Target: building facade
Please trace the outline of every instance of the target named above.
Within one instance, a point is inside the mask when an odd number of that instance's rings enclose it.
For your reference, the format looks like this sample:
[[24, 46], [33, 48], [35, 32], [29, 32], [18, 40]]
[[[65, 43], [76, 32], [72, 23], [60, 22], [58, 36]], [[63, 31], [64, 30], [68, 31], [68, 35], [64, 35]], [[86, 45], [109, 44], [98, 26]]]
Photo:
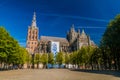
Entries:
[[37, 53], [50, 53], [51, 51], [51, 42], [59, 42], [59, 50], [63, 52], [70, 52], [75, 51], [79, 49], [83, 46], [95, 46], [94, 42], [90, 39], [90, 36], [86, 35], [86, 34], [83, 29], [81, 33], [80, 32], [79, 28], [77, 32], [74, 28], [74, 25], [72, 25], [70, 29], [67, 33], [66, 38], [57, 37], [49, 36], [41, 36], [39, 40], [38, 37], [39, 35], [38, 34], [39, 30], [36, 23], [36, 14], [34, 13], [32, 22], [31, 26], [28, 27], [27, 41], [26, 46], [27, 51], [32, 54]]

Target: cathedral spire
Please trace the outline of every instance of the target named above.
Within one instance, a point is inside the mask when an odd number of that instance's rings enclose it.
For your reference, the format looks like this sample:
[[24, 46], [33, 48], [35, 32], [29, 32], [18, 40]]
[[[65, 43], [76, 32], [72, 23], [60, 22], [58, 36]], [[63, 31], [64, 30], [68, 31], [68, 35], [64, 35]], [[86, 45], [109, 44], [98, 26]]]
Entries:
[[80, 34], [80, 29], [78, 29], [78, 33]]
[[72, 24], [71, 29], [72, 32], [75, 31], [74, 26], [74, 24]]
[[82, 34], [85, 34], [84, 29], [82, 30]]
[[33, 28], [37, 28], [36, 19], [36, 13], [34, 11], [34, 13], [31, 26]]
[[85, 33], [83, 28], [81, 35], [86, 35], [86, 33]]

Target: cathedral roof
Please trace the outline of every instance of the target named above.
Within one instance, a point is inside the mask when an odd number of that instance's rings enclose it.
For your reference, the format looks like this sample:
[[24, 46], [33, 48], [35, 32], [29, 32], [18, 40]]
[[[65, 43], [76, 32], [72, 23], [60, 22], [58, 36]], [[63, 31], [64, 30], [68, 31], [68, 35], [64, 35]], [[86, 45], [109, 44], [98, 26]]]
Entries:
[[40, 41], [46, 42], [51, 41], [55, 41], [63, 43], [68, 43], [67, 39], [65, 38], [58, 37], [46, 36], [41, 36]]

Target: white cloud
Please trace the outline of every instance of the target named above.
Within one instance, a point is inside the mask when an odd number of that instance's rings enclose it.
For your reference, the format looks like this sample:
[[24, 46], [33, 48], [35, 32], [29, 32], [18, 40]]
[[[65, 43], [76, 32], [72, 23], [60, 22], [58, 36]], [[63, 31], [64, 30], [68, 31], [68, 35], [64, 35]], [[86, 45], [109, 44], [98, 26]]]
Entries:
[[85, 26], [81, 27], [83, 26], [79, 26], [76, 28], [94, 28], [105, 29], [107, 27], [103, 27], [101, 26], [102, 27], [98, 26]]
[[107, 22], [108, 24], [109, 20], [102, 19], [90, 17], [77, 16], [65, 15], [57, 14], [53, 14], [49, 13], [51, 14], [44, 13], [40, 13], [40, 15], [51, 16], [63, 17], [68, 18], [80, 19], [85, 20], [96, 21], [103, 22]]

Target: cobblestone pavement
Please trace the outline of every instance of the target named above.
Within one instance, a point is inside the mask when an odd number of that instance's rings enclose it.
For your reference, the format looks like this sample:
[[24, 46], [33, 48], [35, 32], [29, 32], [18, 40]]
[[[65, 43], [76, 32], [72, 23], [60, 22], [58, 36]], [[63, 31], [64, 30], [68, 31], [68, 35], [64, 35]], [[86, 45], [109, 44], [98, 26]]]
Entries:
[[[107, 75], [104, 71], [103, 73], [99, 72], [101, 73], [97, 72], [98, 73], [92, 72], [93, 73], [89, 72], [79, 71], [74, 71], [66, 69], [25, 69], [21, 70], [16, 70], [4, 71], [0, 71], [0, 80], [120, 80], [120, 77], [118, 73], [116, 72], [114, 72], [114, 74], [111, 72], [108, 72]], [[118, 74], [118, 76], [114, 75], [115, 74]]]

